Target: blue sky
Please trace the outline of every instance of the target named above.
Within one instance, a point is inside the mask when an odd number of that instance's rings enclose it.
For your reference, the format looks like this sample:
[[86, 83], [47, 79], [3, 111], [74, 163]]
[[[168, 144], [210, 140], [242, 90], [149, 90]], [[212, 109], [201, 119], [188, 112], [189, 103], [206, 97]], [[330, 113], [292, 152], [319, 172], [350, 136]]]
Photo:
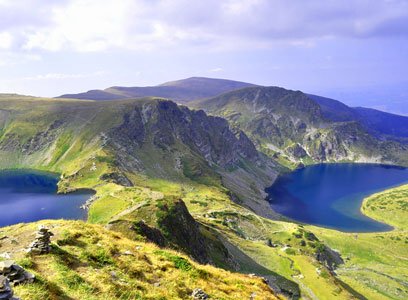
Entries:
[[153, 85], [167, 81], [194, 76], [201, 76], [232, 79], [267, 85], [275, 85], [336, 98], [352, 105], [368, 106], [408, 115], [408, 1], [402, 0], [290, 0], [208, 0], [204, 1], [180, 0], [0, 0], [0, 91], [41, 96], [54, 96], [116, 85], [129, 86]]

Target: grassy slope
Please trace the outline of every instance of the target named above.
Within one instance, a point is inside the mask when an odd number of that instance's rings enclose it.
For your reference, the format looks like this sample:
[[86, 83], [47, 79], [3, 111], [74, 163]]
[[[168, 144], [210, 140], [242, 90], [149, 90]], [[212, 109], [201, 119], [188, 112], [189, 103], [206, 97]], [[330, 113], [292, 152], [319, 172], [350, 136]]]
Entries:
[[[23, 299], [37, 300], [58, 299], [163, 299], [188, 299], [194, 288], [202, 288], [214, 299], [248, 299], [253, 292], [260, 299], [278, 299], [271, 292], [269, 287], [260, 279], [229, 272], [209, 266], [198, 265], [180, 253], [166, 249], [161, 249], [153, 244], [129, 240], [119, 233], [106, 230], [102, 226], [73, 221], [44, 221], [40, 222], [3, 228], [1, 233], [9, 237], [2, 241], [2, 251], [14, 251], [15, 257], [19, 263], [37, 276], [37, 281], [33, 284], [17, 286], [14, 291]], [[49, 255], [31, 256], [24, 255], [21, 249], [28, 246], [32, 239], [36, 226], [41, 223], [51, 227], [54, 234], [52, 251]], [[18, 245], [10, 244], [10, 240], [18, 240]], [[130, 250], [130, 254], [124, 253]]]

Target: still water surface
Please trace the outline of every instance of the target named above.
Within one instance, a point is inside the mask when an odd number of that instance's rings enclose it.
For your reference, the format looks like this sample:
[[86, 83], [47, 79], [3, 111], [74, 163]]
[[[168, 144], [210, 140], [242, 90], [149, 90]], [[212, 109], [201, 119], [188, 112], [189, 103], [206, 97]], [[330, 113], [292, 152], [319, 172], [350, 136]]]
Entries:
[[87, 212], [79, 207], [94, 194], [90, 191], [84, 191], [63, 195], [58, 195], [57, 192], [58, 175], [43, 172], [18, 170], [20, 171], [0, 171], [0, 226], [5, 226], [23, 222], [31, 222], [43, 219], [86, 219]]
[[390, 226], [376, 221], [361, 214], [360, 207], [364, 198], [369, 195], [408, 182], [408, 169], [404, 168], [371, 164], [320, 164], [311, 166], [280, 176], [274, 184], [267, 190], [272, 208], [283, 215], [295, 220], [310, 224], [351, 232], [371, 232], [392, 230]]

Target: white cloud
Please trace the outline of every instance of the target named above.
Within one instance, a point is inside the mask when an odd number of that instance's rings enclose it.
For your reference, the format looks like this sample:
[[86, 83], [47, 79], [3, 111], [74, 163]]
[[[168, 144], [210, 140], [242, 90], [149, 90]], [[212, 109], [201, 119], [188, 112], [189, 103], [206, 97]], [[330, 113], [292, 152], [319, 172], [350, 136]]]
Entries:
[[23, 53], [17, 53], [8, 51], [4, 52], [0, 52], [0, 66], [12, 66], [20, 64], [23, 64], [27, 62], [39, 61], [43, 58], [40, 55]]
[[209, 72], [212, 73], [216, 73], [224, 71], [223, 68], [218, 67], [216, 68], [210, 69]]
[[56, 73], [50, 73], [42, 75], [38, 75], [29, 77], [22, 78], [22, 80], [28, 81], [39, 80], [56, 80], [73, 79], [77, 79], [94, 77], [98, 77], [103, 76], [107, 74], [107, 72], [103, 71], [98, 71], [91, 73], [76, 74]]
[[281, 43], [299, 47], [312, 47], [318, 40], [330, 37], [340, 37], [363, 38], [374, 36], [386, 37], [395, 35], [408, 37], [408, 1], [400, 0], [356, 0], [345, 4], [343, 0], [324, 1], [320, 0], [244, 0], [212, 0], [202, 1], [180, 0], [81, 0], [42, 1], [28, 0], [15, 1], [0, 0], [0, 5], [8, 7], [0, 11], [0, 30], [11, 32], [13, 44], [18, 44], [25, 51], [41, 50], [54, 51], [72, 50], [82, 52], [103, 51], [115, 48], [137, 50], [165, 49], [172, 46], [181, 48], [206, 46], [212, 49], [219, 49], [243, 47], [269, 47]]
[[9, 49], [12, 45], [12, 35], [8, 32], [0, 32], [0, 49]]

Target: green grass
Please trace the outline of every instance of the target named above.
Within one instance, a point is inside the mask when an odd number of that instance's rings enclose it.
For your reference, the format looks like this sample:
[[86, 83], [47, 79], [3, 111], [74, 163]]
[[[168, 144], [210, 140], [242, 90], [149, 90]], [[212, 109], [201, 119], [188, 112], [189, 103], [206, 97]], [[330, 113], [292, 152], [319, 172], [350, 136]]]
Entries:
[[[25, 243], [29, 241], [32, 233], [38, 225], [34, 223], [3, 228], [7, 235], [22, 242], [15, 249], [18, 260], [29, 271], [35, 274], [37, 279], [33, 284], [21, 285], [14, 287], [15, 294], [24, 299], [36, 300], [53, 299], [77, 299], [94, 300], [117, 299], [188, 299], [193, 289], [200, 287], [214, 299], [232, 299], [249, 298], [251, 293], [255, 293], [262, 299], [277, 299], [270, 291], [266, 284], [260, 279], [226, 271], [209, 266], [202, 266], [192, 261], [184, 255], [169, 249], [163, 250], [152, 244], [132, 241], [120, 234], [105, 229], [101, 226], [88, 224], [78, 221], [46, 221], [41, 223], [51, 227], [54, 234], [52, 249], [51, 253], [46, 255], [26, 256], [22, 250]], [[130, 251], [132, 255], [124, 255], [125, 251]]]
[[362, 208], [363, 212], [369, 216], [380, 221], [385, 222], [394, 226], [400, 230], [408, 230], [408, 185], [403, 185], [403, 186], [375, 194], [365, 199]]

